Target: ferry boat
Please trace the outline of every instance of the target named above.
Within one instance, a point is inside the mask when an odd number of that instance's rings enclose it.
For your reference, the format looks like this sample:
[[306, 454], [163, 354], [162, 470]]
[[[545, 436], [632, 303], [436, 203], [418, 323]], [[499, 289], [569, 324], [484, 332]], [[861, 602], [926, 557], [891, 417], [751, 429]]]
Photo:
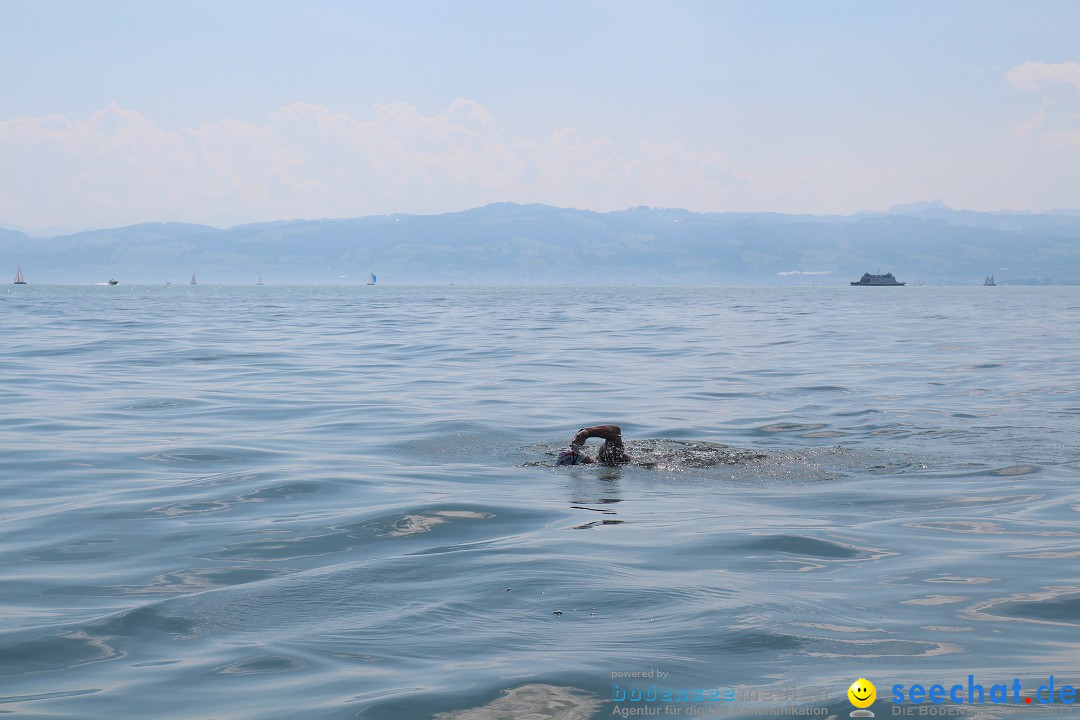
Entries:
[[897, 281], [892, 273], [876, 274], [864, 273], [859, 281], [850, 282], [850, 286], [903, 286], [907, 283]]

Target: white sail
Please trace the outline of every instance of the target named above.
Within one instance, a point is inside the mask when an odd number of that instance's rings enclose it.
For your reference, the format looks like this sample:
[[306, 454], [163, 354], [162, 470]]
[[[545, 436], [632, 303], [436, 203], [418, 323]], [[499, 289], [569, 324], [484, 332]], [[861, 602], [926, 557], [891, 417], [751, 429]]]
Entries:
[[191, 285], [196, 285], [198, 284], [196, 278], [194, 274], [193, 275], [190, 282]]
[[373, 272], [369, 276], [369, 281], [368, 279], [367, 285], [375, 285], [376, 283], [376, 276]]
[[265, 284], [264, 283], [262, 276], [260, 274], [258, 281], [257, 280], [257, 285], [261, 286]]
[[14, 284], [26, 284], [21, 267], [19, 266], [15, 277]]

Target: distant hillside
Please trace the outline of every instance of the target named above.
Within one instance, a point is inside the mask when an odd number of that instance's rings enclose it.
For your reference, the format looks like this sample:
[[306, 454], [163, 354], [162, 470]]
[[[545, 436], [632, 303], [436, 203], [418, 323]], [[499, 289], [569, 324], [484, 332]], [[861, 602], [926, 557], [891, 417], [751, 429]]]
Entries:
[[18, 231], [0, 230], [0, 271], [12, 277], [21, 265], [29, 283], [93, 283], [116, 277], [126, 284], [184, 282], [197, 273], [201, 283], [253, 283], [260, 274], [270, 284], [362, 282], [374, 271], [383, 283], [557, 284], [844, 284], [867, 271], [889, 271], [908, 283], [976, 284], [992, 272], [1000, 283], [1080, 284], [1080, 215], [1073, 213], [983, 213], [952, 210], [937, 202], [893, 208], [890, 212], [825, 217], [763, 213], [696, 213], [675, 209], [636, 208], [619, 212], [601, 213], [536, 205], [496, 204], [463, 212], [429, 216], [401, 215], [256, 224], [223, 229], [180, 223], [155, 223], [36, 239]]

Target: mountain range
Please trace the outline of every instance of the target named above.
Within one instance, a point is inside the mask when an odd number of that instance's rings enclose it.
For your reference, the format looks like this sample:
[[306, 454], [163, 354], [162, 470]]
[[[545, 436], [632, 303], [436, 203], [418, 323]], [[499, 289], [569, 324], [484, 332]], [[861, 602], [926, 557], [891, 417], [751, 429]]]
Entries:
[[268, 284], [327, 284], [364, 282], [373, 271], [384, 284], [633, 284], [688, 285], [742, 284], [843, 285], [867, 272], [890, 272], [910, 284], [981, 284], [986, 275], [994, 274], [999, 284], [1080, 284], [1080, 212], [1073, 210], [993, 213], [953, 210], [939, 201], [894, 207], [887, 212], [822, 216], [763, 213], [696, 213], [685, 210], [642, 207], [606, 213], [546, 206], [498, 203], [466, 211], [436, 215], [396, 215], [258, 223], [222, 229], [187, 223], [150, 223], [46, 237], [0, 228], [0, 270], [13, 278], [19, 265], [30, 283], [91, 284], [115, 277], [125, 284], [184, 283], [194, 273], [202, 284], [251, 284], [261, 275]]

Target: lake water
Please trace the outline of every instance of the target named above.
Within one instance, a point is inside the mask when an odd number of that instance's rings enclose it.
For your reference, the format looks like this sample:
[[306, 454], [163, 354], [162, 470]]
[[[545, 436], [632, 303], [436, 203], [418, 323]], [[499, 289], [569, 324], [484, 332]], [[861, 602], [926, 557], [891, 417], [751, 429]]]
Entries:
[[[27, 287], [0, 290], [0, 711], [33, 718], [611, 718], [620, 690], [705, 688], [816, 693], [810, 707], [847, 716], [847, 686], [862, 676], [877, 684], [879, 717], [894, 684], [1022, 683], [1027, 696], [1053, 675], [1057, 685], [1080, 679], [1080, 449], [1080, 288], [880, 288], [520, 289], [355, 287]], [[641, 465], [554, 467], [554, 456], [580, 426], [619, 423]], [[680, 715], [717, 709], [683, 702]]]

